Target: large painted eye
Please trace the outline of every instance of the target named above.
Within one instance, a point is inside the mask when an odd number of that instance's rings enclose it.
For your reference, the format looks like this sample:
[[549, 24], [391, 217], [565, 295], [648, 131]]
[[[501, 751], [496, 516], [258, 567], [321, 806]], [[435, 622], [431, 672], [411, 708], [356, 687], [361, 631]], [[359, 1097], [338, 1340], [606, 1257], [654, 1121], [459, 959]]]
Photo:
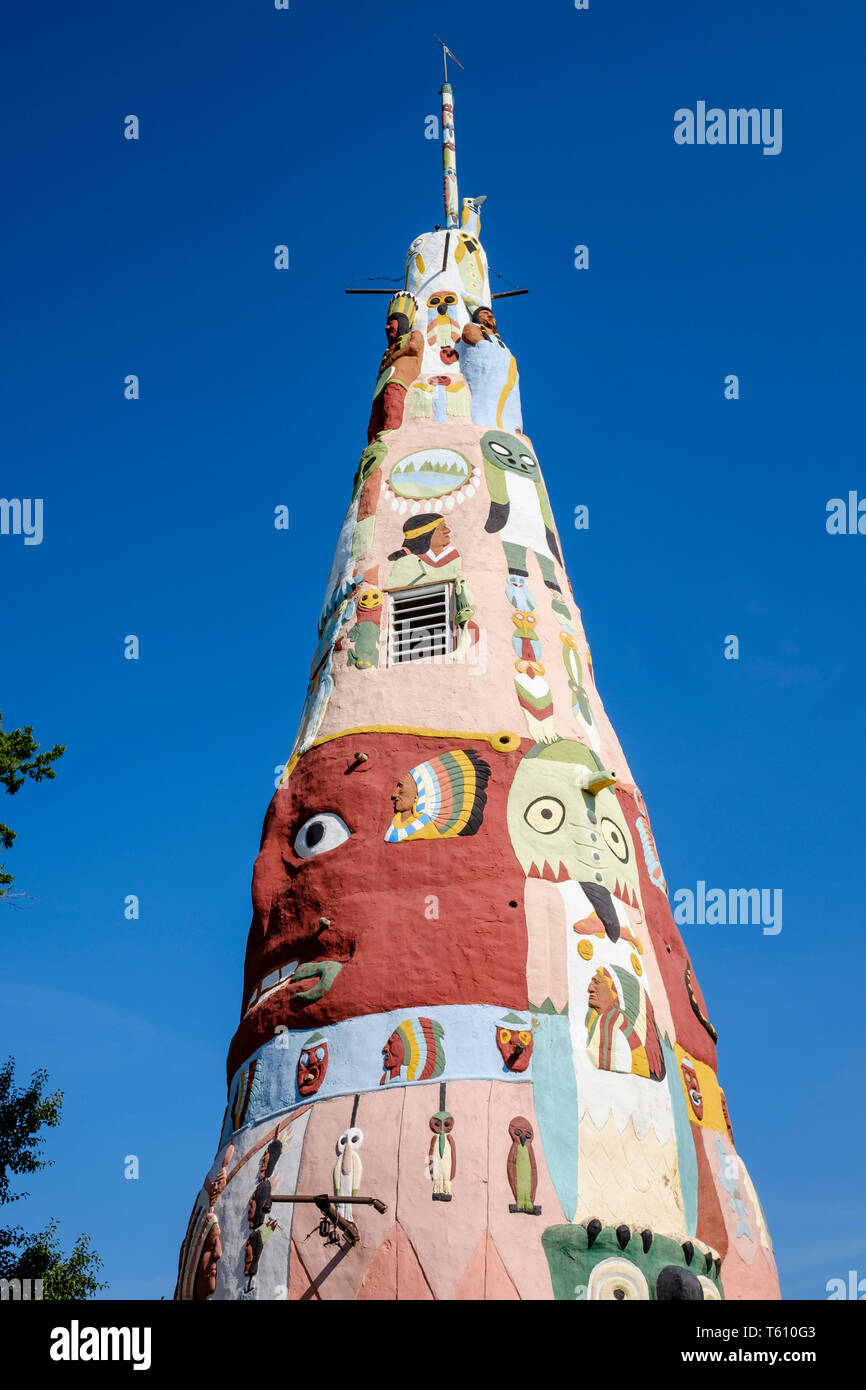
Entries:
[[511, 1039], [511, 1031], [509, 1030], [501, 1029], [499, 1033], [499, 1038], [502, 1045], [507, 1045]]
[[512, 457], [509, 449], [503, 446], [496, 441], [489, 441], [488, 447], [495, 453], [505, 457]]
[[646, 1279], [639, 1268], [626, 1259], [612, 1256], [596, 1265], [590, 1275], [587, 1293], [587, 1300], [649, 1301], [649, 1291]]
[[521, 462], [529, 466], [530, 470], [536, 466], [536, 461], [533, 457], [526, 454], [520, 454], [518, 457]]
[[300, 857], [305, 859], [335, 849], [347, 841], [351, 834], [343, 819], [334, 813], [319, 813], [305, 822], [296, 835], [294, 843], [294, 852]]
[[565, 818], [565, 806], [557, 798], [549, 796], [543, 796], [532, 802], [524, 813], [524, 819], [529, 826], [540, 833], [549, 834], [559, 829]]
[[628, 862], [629, 856], [628, 846], [622, 831], [609, 817], [603, 817], [600, 824], [601, 831], [608, 846], [617, 858], [623, 863]]
[[518, 1034], [518, 1040], [524, 1047], [528, 1046], [532, 1037], [531, 1032], [527, 1031], [520, 1031]]

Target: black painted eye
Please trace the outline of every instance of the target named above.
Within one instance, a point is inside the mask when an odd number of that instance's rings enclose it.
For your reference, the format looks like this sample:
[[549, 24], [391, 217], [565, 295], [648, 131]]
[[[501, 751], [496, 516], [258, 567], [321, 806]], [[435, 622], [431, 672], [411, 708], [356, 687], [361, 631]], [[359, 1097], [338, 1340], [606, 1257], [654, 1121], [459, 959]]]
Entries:
[[560, 828], [565, 818], [565, 807], [559, 799], [551, 796], [544, 796], [536, 799], [529, 805], [524, 813], [524, 819], [529, 826], [538, 832], [544, 834], [553, 833]]
[[308, 858], [335, 849], [347, 841], [351, 834], [343, 819], [334, 813], [320, 813], [306, 821], [295, 836], [294, 851], [300, 858]]
[[601, 819], [600, 828], [608, 846], [621, 863], [627, 863], [629, 858], [629, 849], [622, 830], [608, 816]]

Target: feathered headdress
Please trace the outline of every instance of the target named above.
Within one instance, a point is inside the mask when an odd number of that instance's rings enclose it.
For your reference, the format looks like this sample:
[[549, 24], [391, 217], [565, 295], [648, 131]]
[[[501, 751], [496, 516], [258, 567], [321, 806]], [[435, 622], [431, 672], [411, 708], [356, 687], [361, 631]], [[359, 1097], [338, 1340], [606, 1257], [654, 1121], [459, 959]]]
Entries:
[[417, 791], [413, 818], [407, 825], [397, 826], [395, 816], [385, 836], [387, 842], [398, 842], [426, 833], [427, 838], [441, 837], [446, 838], [475, 834], [481, 826], [487, 797], [486, 788], [490, 774], [490, 766], [472, 750], [457, 749], [445, 752], [411, 769], [408, 774], [414, 781]]

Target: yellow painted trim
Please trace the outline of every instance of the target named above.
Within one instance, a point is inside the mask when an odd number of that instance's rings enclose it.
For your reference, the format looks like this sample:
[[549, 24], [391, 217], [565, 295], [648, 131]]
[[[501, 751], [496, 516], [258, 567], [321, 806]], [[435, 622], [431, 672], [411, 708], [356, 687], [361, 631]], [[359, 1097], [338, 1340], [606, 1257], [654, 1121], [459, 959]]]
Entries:
[[504, 408], [508, 397], [515, 383], [517, 376], [516, 358], [511, 354], [507, 379], [500, 396], [497, 408], [497, 427], [503, 429], [502, 420]]
[[[497, 730], [492, 733], [460, 730], [450, 730], [434, 729], [412, 726], [368, 725], [340, 731], [315, 740], [305, 752], [340, 738], [373, 733], [394, 733], [484, 742], [497, 752], [514, 751], [520, 744], [520, 735], [508, 730]], [[280, 785], [284, 786], [288, 781], [303, 753], [291, 756], [282, 775]], [[510, 741], [507, 746], [501, 746], [499, 741], [506, 738]]]
[[414, 1080], [419, 1068], [420, 1060], [420, 1049], [417, 1037], [412, 1022], [408, 1020], [396, 1030], [409, 1045], [409, 1056], [406, 1065], [408, 1080]]

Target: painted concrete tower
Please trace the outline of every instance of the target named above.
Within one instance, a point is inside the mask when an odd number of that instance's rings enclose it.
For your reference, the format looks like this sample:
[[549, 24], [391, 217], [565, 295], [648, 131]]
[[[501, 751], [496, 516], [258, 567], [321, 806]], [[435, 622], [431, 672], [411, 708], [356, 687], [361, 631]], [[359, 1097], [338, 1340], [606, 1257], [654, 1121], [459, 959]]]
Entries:
[[716, 1031], [673, 918], [646, 808], [595, 688], [589, 650], [536, 454], [523, 422], [517, 364], [501, 334], [480, 234], [481, 198], [458, 201], [451, 86], [442, 86], [445, 226], [415, 238], [407, 253], [404, 288], [390, 300], [368, 431], [326, 588], [301, 724], [283, 780], [268, 809], [255, 874], [240, 1023], [228, 1053], [228, 1103], [216, 1155], [195, 1205], [180, 1255], [179, 1299], [699, 1299], [779, 1297], [772, 1247], [758, 1197], [735, 1147], [725, 1096], [717, 1078]]

